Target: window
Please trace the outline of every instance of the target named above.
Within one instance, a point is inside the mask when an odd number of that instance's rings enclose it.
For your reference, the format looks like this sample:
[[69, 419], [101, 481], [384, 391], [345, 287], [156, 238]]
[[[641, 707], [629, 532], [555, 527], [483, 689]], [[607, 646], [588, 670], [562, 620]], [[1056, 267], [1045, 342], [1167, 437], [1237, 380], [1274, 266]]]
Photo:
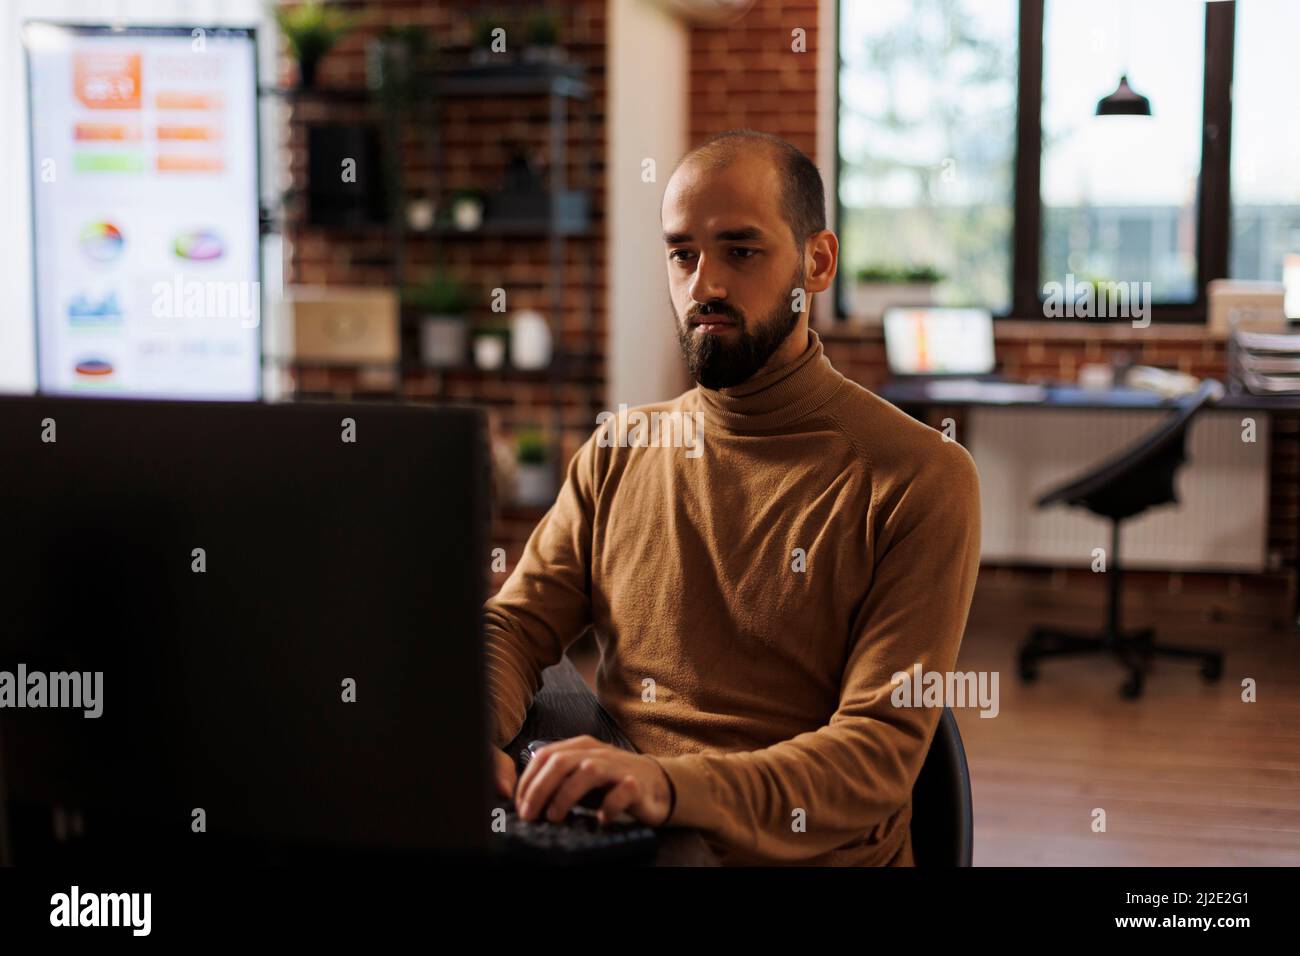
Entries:
[[948, 304], [993, 303], [1001, 311], [1010, 305], [1016, 98], [1017, 0], [882, 0], [878, 2], [844, 4], [841, 9], [840, 233], [847, 255], [840, 271], [930, 269], [938, 272], [937, 298]]
[[[1156, 302], [1190, 302], [1196, 299], [1196, 207], [1200, 167], [1204, 46], [1204, 19], [1190, 15], [1187, 0], [1089, 0], [1049, 0], [1044, 9], [1043, 60], [1040, 284], [1066, 281], [1067, 275], [1093, 282], [1151, 282], [1151, 297]], [[1096, 116], [1097, 102], [1115, 90], [1121, 75], [1151, 103], [1151, 116]]]
[[[1295, 106], [1292, 51], [1300, 31], [1298, 0], [1087, 0], [883, 0], [869, 4], [840, 0], [839, 14], [838, 218], [842, 258], [838, 284], [839, 315], [848, 314], [857, 271], [929, 266], [942, 276], [928, 294], [939, 304], [984, 305], [1003, 317], [1044, 318], [1044, 286], [1064, 282], [1150, 282], [1153, 321], [1204, 321], [1206, 284], [1223, 276], [1280, 281], [1285, 259], [1300, 255], [1300, 116]], [[1151, 116], [1096, 116], [1098, 101], [1114, 91], [1122, 75], [1150, 102]]]
[[1300, 113], [1296, 101], [1296, 42], [1300, 35], [1300, 4], [1292, 0], [1237, 0], [1233, 92], [1231, 184], [1230, 275], [1235, 278], [1281, 282], [1285, 254], [1300, 254]]

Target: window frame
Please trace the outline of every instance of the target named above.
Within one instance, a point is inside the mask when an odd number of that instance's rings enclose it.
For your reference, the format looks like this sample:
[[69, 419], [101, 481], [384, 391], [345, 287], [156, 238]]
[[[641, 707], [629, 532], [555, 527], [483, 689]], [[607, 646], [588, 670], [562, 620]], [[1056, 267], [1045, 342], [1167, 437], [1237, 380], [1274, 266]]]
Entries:
[[[1196, 298], [1190, 303], [1152, 303], [1152, 323], [1206, 323], [1208, 282], [1229, 276], [1231, 196], [1232, 75], [1235, 46], [1235, 0], [1204, 3], [1205, 41], [1200, 173], [1196, 201]], [[1019, 0], [1016, 128], [1013, 178], [1010, 312], [993, 315], [997, 321], [1073, 321], [1045, 316], [1039, 272], [1042, 236], [1041, 168], [1042, 164], [1042, 103], [1045, 0]], [[845, 221], [839, 186], [842, 170], [839, 130], [843, 62], [841, 44], [841, 7], [846, 0], [835, 0], [835, 75], [833, 105], [836, 128], [834, 143], [834, 197], [836, 226]], [[834, 307], [836, 321], [847, 321], [846, 280], [841, 269], [835, 278]]]

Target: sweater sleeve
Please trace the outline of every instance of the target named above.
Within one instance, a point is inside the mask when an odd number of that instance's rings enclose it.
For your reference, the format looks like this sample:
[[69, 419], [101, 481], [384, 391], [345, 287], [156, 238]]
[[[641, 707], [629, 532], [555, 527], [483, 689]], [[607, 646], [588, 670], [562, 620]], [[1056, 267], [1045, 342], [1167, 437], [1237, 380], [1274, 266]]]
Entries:
[[492, 743], [503, 748], [522, 728], [528, 708], [541, 685], [541, 671], [560, 661], [566, 648], [582, 634], [591, 620], [591, 556], [594, 503], [597, 430], [570, 460], [558, 498], [534, 529], [517, 564], [499, 591], [485, 602], [485, 654], [487, 679], [493, 710]]
[[[941, 716], [938, 708], [894, 706], [892, 676], [919, 663], [924, 671], [950, 672], [955, 666], [979, 565], [980, 523], [978, 479], [973, 460], [961, 445], [948, 444], [906, 486], [880, 492], [884, 500], [872, 502], [874, 573], [856, 613], [837, 708], [826, 726], [757, 751], [728, 753], [709, 752], [656, 758], [671, 781], [676, 800], [667, 824], [698, 828], [744, 856], [770, 861], [798, 862], [863, 838], [907, 803]], [[803, 828], [794, 826], [802, 808]]]

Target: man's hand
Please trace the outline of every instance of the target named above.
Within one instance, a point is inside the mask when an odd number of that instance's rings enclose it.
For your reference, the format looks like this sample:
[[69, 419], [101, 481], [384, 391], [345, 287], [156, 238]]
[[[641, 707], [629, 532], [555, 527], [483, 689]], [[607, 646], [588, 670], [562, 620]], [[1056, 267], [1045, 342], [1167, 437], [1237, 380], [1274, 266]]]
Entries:
[[656, 827], [666, 821], [670, 807], [670, 784], [662, 768], [652, 758], [627, 751], [586, 736], [567, 739], [542, 747], [524, 769], [515, 800], [518, 814], [525, 820], [538, 819], [545, 810], [547, 819], [556, 822], [563, 820], [573, 806], [590, 790], [610, 786], [598, 812], [599, 822], [607, 823], [624, 810], [643, 823]]
[[498, 793], [503, 797], [508, 798], [513, 796], [517, 780], [517, 773], [514, 760], [500, 748], [490, 744], [490, 750], [492, 754], [492, 771]]

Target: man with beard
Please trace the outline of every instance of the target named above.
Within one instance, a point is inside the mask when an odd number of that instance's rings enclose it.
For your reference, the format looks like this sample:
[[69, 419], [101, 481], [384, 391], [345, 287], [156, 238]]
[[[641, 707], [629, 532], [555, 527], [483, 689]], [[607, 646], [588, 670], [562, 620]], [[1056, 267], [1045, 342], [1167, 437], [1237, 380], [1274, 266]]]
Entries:
[[[560, 820], [589, 790], [602, 790], [601, 819], [625, 813], [649, 825], [696, 827], [725, 863], [911, 865], [911, 790], [939, 720], [939, 708], [895, 706], [895, 674], [954, 669], [979, 563], [979, 494], [974, 462], [961, 446], [905, 415], [833, 369], [807, 319], [812, 295], [830, 288], [837, 266], [838, 240], [825, 226], [823, 183], [812, 161], [781, 139], [747, 129], [714, 136], [683, 158], [666, 187], [661, 211], [668, 279], [678, 338], [695, 387], [670, 401], [641, 407], [647, 413], [703, 414], [703, 455], [691, 459], [672, 446], [618, 443], [599, 426], [570, 462], [559, 498], [534, 531], [515, 570], [486, 607], [487, 655], [495, 718], [493, 749], [499, 789], [526, 819]], [[629, 753], [584, 736], [541, 749], [516, 782], [512, 759], [499, 749], [517, 734], [544, 670], [591, 624], [600, 648], [597, 696], [641, 753]]]

